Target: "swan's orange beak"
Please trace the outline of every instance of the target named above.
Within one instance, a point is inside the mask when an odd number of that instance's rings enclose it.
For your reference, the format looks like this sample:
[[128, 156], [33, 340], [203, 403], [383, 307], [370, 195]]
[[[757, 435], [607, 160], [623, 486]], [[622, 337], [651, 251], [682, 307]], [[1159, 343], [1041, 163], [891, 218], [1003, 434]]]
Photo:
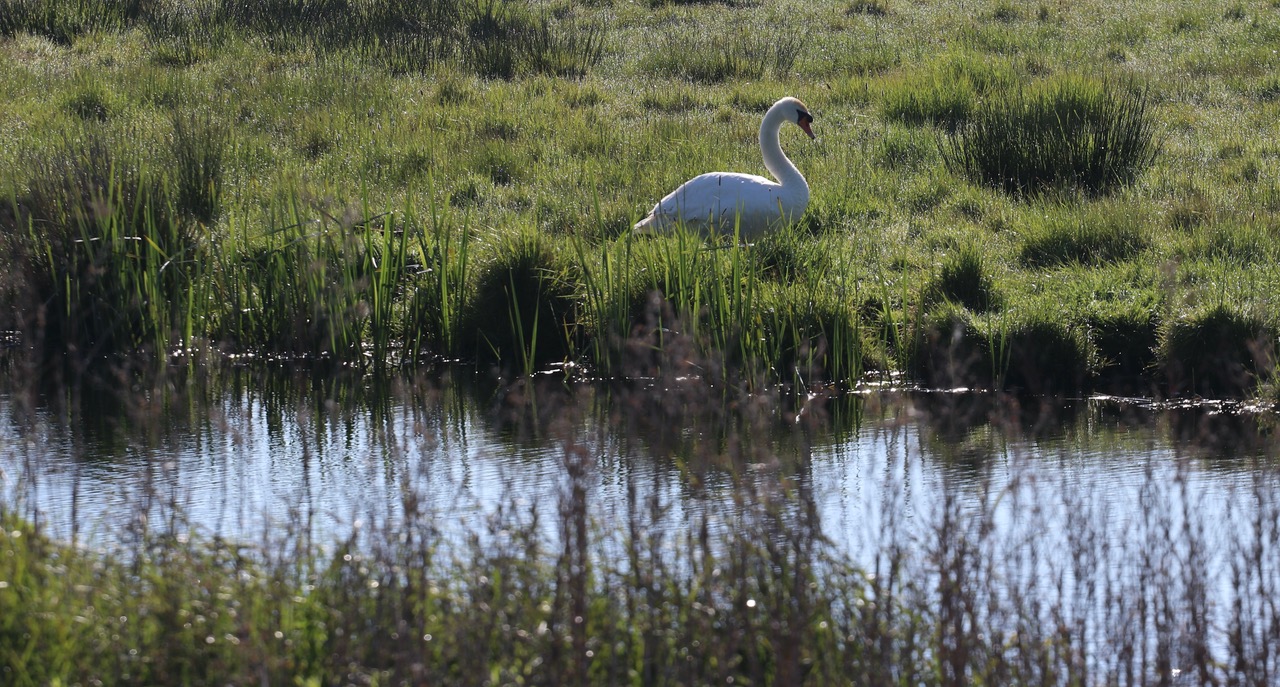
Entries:
[[797, 125], [808, 135], [810, 139], [815, 139], [815, 137], [811, 130], [810, 126], [813, 120], [813, 116], [805, 110], [798, 110]]

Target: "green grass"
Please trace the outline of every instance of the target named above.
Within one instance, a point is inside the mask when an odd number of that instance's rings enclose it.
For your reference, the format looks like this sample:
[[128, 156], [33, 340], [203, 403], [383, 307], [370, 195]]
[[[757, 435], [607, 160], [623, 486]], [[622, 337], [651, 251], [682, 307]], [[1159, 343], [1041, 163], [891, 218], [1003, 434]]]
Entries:
[[1138, 214], [1133, 207], [1118, 203], [1104, 203], [1090, 207], [1045, 207], [1043, 221], [1028, 223], [1018, 255], [1020, 261], [1030, 267], [1049, 267], [1074, 263], [1097, 266], [1132, 260], [1144, 251], [1150, 242], [1144, 229], [1150, 222]]
[[1030, 86], [992, 95], [948, 141], [943, 153], [949, 168], [977, 183], [983, 183], [1014, 193], [1033, 194], [1053, 190], [1066, 190], [1098, 195], [1129, 184], [1153, 162], [1157, 152], [1154, 121], [1147, 114], [1149, 95], [1141, 89], [1126, 88], [1075, 77], [1053, 79]]
[[[624, 2], [174, 1], [0, 0], [0, 323], [6, 367], [43, 376], [110, 374], [136, 359], [163, 362], [198, 351], [329, 362], [384, 380], [387, 365], [460, 360], [522, 376], [564, 361], [634, 388], [704, 378], [717, 392], [642, 400], [635, 421], [683, 422], [691, 412], [724, 417], [723, 405], [787, 407], [778, 396], [830, 384], [852, 387], [867, 371], [905, 373], [907, 384], [1075, 395], [1097, 388], [1156, 396], [1275, 397], [1274, 359], [1280, 309], [1280, 150], [1274, 141], [1280, 20], [1271, 7], [1199, 3], [833, 2]], [[1122, 677], [1079, 674], [1079, 656], [1103, 644], [999, 609], [1006, 597], [949, 595], [950, 584], [914, 587], [891, 564], [875, 578], [821, 557], [816, 537], [743, 489], [742, 526], [669, 541], [637, 519], [625, 549], [651, 565], [588, 566], [584, 536], [552, 552], [511, 512], [505, 542], [438, 555], [428, 522], [329, 555], [286, 540], [252, 551], [201, 538], [186, 547], [150, 531], [129, 559], [62, 546], [6, 511], [0, 518], [0, 663], [30, 683], [303, 683], [728, 684], [835, 683], [863, 675], [869, 684], [1082, 684]], [[811, 184], [811, 205], [797, 227], [748, 246], [687, 236], [633, 237], [628, 227], [677, 184], [708, 170], [765, 173], [755, 144], [761, 111], [783, 94], [803, 98], [815, 115], [816, 143], [787, 128], [781, 143]], [[954, 582], [985, 569], [940, 543], [921, 579]], [[1267, 637], [1242, 637], [1223, 664], [1242, 685]], [[1111, 664], [1146, 676], [1132, 645]], [[1274, 563], [1258, 560], [1258, 583]], [[747, 598], [772, 611], [748, 613]]]
[[[568, 359], [609, 376], [622, 373], [628, 337], [676, 318], [702, 354], [713, 350], [724, 368], [792, 380], [796, 361], [822, 350], [821, 378], [848, 383], [868, 369], [911, 372], [921, 346], [944, 345], [927, 328], [960, 305], [992, 341], [1028, 313], [1057, 309], [1061, 324], [1099, 346], [1097, 354], [1072, 357], [1072, 380], [1138, 375], [1145, 389], [1168, 393], [1170, 357], [1142, 353], [1165, 346], [1166, 326], [1215, 301], [1274, 323], [1280, 281], [1273, 227], [1280, 223], [1280, 154], [1263, 132], [1275, 116], [1274, 57], [1251, 46], [1280, 32], [1280, 20], [1248, 11], [1168, 10], [1155, 0], [1117, 9], [1107, 5], [829, 3], [800, 15], [777, 3], [528, 4], [514, 0], [459, 3], [349, 2], [60, 3], [8, 2], [0, 30], [0, 182], [5, 258], [0, 328], [19, 333], [24, 348], [124, 355], [190, 346], [236, 353], [329, 358], [360, 366], [402, 361], [503, 360], [524, 371]], [[815, 113], [816, 143], [786, 129], [781, 143], [812, 185], [811, 205], [795, 230], [748, 247], [707, 246], [695, 238], [637, 239], [627, 229], [660, 197], [693, 175], [716, 169], [763, 173], [755, 140], [762, 109], [785, 94], [801, 96]], [[92, 247], [64, 228], [61, 239], [22, 205], [34, 190], [74, 206], [93, 186], [38, 179], [92, 139], [105, 157], [129, 163], [102, 173], [149, 190], [123, 214], [117, 247], [78, 267], [37, 268], [36, 249], [45, 240], [68, 266]], [[554, 306], [531, 307], [549, 293], [498, 266], [535, 234], [540, 257], [526, 274], [554, 275]], [[1139, 274], [1109, 290], [1097, 286], [1114, 274]], [[107, 264], [117, 287], [97, 278]]]

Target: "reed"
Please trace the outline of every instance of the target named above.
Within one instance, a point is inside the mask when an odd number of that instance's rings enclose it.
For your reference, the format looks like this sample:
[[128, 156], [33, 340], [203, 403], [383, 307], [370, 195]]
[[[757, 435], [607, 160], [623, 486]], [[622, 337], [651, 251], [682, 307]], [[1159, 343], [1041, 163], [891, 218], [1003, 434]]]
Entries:
[[404, 221], [413, 217], [371, 213], [366, 204], [348, 206], [339, 217], [318, 208], [305, 208], [301, 198], [293, 198], [288, 205], [273, 212], [268, 221], [269, 231], [261, 240], [248, 239], [241, 244], [247, 269], [241, 274], [227, 276], [227, 287], [239, 307], [225, 319], [227, 330], [216, 333], [241, 348], [268, 353], [332, 358], [338, 361], [360, 363], [385, 362], [392, 346], [408, 264], [408, 241]]
[[15, 197], [2, 227], [16, 273], [10, 297], [16, 309], [15, 319], [25, 345], [46, 363], [65, 362], [75, 374], [82, 374], [104, 357], [141, 353], [164, 360], [181, 332], [190, 332], [191, 285], [199, 281], [203, 271], [198, 235], [176, 215], [171, 189], [133, 157], [103, 136], [90, 134], [80, 141], [67, 140], [46, 155], [29, 159], [32, 175], [23, 194]]

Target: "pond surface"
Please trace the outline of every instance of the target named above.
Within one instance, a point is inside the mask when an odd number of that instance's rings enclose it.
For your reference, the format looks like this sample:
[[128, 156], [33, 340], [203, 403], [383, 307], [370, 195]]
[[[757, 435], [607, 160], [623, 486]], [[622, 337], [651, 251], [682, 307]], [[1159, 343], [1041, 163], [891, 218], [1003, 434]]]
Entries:
[[[647, 380], [613, 385], [573, 384], [547, 376], [505, 385], [449, 374], [377, 384], [360, 377], [231, 371], [174, 377], [153, 388], [36, 390], [10, 377], [0, 397], [0, 503], [78, 545], [128, 551], [143, 530], [205, 539], [215, 536], [267, 549], [288, 538], [326, 549], [340, 542], [394, 542], [407, 527], [427, 527], [447, 545], [504, 537], [522, 522], [553, 544], [561, 533], [561, 510], [579, 487], [605, 558], [617, 533], [660, 530], [674, 543], [700, 528], [717, 533], [741, 531], [753, 503], [773, 499], [820, 532], [833, 556], [874, 575], [898, 575], [927, 596], [957, 577], [1040, 623], [1065, 624], [1098, 645], [1167, 646], [1172, 627], [1192, 623], [1181, 660], [1192, 661], [1202, 640], [1223, 656], [1229, 641], [1265, 642], [1275, 611], [1264, 601], [1280, 591], [1280, 466], [1272, 411], [1203, 403], [1183, 406], [1109, 397], [1067, 400], [1013, 399], [978, 393], [874, 390], [828, 397], [736, 393], [688, 379]], [[982, 622], [1005, 623], [995, 609]]]
[[571, 464], [583, 464], [594, 519], [603, 526], [625, 522], [629, 503], [656, 498], [672, 513], [698, 510], [723, 527], [740, 480], [799, 486], [812, 496], [823, 535], [853, 559], [871, 564], [890, 539], [903, 545], [926, 546], [950, 510], [997, 524], [1001, 538], [1036, 538], [1049, 552], [1069, 549], [1067, 539], [1084, 516], [1116, 546], [1148, 546], [1132, 537], [1174, 536], [1192, 526], [1206, 528], [1204, 539], [1226, 546], [1277, 497], [1273, 414], [1204, 404], [1185, 407], [1106, 397], [1045, 403], [972, 393], [880, 391], [790, 402], [765, 395], [735, 397], [691, 383], [669, 387], [568, 385], [553, 379], [507, 386], [441, 377], [376, 385], [366, 380], [237, 371], [149, 390], [56, 392], [8, 391], [0, 399], [0, 495], [59, 536], [105, 545], [143, 523], [177, 522], [199, 534], [251, 541], [285, 528], [304, 528], [319, 544], [343, 539], [362, 528], [396, 528], [407, 506], [430, 514], [435, 527], [459, 535], [476, 530], [501, 506], [556, 513]]

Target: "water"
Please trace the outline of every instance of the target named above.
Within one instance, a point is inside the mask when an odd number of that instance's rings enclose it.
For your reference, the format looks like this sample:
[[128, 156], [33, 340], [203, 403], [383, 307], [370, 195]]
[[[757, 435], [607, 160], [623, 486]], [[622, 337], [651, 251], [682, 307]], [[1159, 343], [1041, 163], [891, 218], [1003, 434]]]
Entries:
[[781, 411], [764, 399], [726, 402], [681, 391], [619, 390], [585, 386], [570, 390], [555, 379], [516, 388], [434, 379], [377, 386], [359, 378], [331, 379], [241, 371], [156, 391], [55, 393], [9, 392], [0, 397], [0, 495], [59, 536], [104, 544], [141, 522], [179, 514], [195, 533], [252, 541], [275, 530], [304, 524], [318, 542], [341, 540], [360, 528], [395, 528], [410, 496], [447, 532], [476, 530], [502, 504], [554, 512], [566, 485], [566, 454], [571, 447], [589, 456], [592, 515], [603, 524], [623, 521], [628, 500], [655, 495], [672, 509], [717, 513], [729, 497], [728, 474], [741, 471], [753, 480], [794, 480], [811, 488], [824, 534], [855, 559], [870, 562], [888, 535], [927, 540], [940, 515], [951, 505], [990, 515], [1008, 537], [1031, 536], [1060, 545], [1069, 516], [1088, 508], [1123, 542], [1155, 507], [1171, 516], [1193, 511], [1206, 526], [1235, 528], [1254, 514], [1255, 491], [1274, 486], [1273, 416], [1212, 407], [1162, 408], [1138, 401], [1104, 398], [1040, 405], [977, 394], [880, 392], [823, 400]]
[[1169, 632], [1185, 637], [1171, 665], [1193, 665], [1196, 636], [1208, 642], [1214, 656], [1227, 656], [1232, 623], [1241, 618], [1247, 632], [1263, 632], [1270, 620], [1264, 603], [1280, 586], [1280, 467], [1272, 412], [1212, 404], [1180, 406], [1110, 398], [1042, 402], [968, 393], [880, 391], [796, 400], [729, 393], [694, 380], [638, 380], [626, 384], [570, 386], [546, 376], [507, 387], [467, 375], [402, 378], [382, 385], [356, 375], [311, 375], [231, 369], [174, 377], [151, 389], [40, 389], [13, 378], [0, 382], [0, 502], [56, 536], [90, 548], [130, 550], [142, 532], [170, 532], [180, 540], [215, 536], [266, 549], [292, 537], [327, 549], [349, 539], [359, 546], [392, 541], [410, 527], [430, 527], [446, 545], [468, 546], [471, 536], [498, 541], [528, 522], [555, 552], [572, 486], [584, 486], [596, 552], [614, 566], [627, 566], [625, 536], [635, 524], [664, 533], [678, 571], [680, 537], [705, 525], [712, 534], [751, 530], [757, 536], [787, 538], [750, 514], [753, 505], [773, 498], [796, 523], [809, 503], [830, 555], [880, 577], [900, 574], [899, 594], [919, 593], [930, 608], [952, 576], [963, 570], [965, 588], [994, 603], [971, 621], [1009, 633], [1020, 621], [1000, 614], [1012, 609], [1042, 627], [1068, 626], [1103, 664], [1117, 655], [1105, 645], [1156, 647]]
[[[878, 391], [790, 403], [767, 396], [736, 396], [678, 380], [617, 386], [567, 385], [550, 377], [506, 388], [469, 377], [410, 379], [379, 385], [358, 377], [325, 377], [232, 370], [197, 379], [175, 379], [158, 389], [39, 392], [10, 383], [0, 399], [0, 500], [57, 536], [90, 547], [126, 546], [141, 529], [174, 531], [180, 538], [217, 536], [252, 544], [303, 531], [321, 547], [367, 532], [396, 533], [411, 510], [449, 541], [462, 542], [471, 534], [500, 538], [505, 523], [538, 515], [538, 532], [554, 543], [572, 468], [584, 466], [590, 516], [604, 539], [628, 526], [639, 504], [658, 514], [653, 525], [678, 532], [704, 520], [712, 531], [737, 527], [743, 505], [737, 484], [812, 501], [830, 550], [868, 571], [883, 573], [897, 551], [922, 562], [919, 584], [934, 586], [948, 556], [971, 556], [978, 579], [1008, 595], [1039, 596], [1098, 628], [1123, 627], [1129, 595], [1146, 597], [1148, 587], [1183, 595], [1203, 585], [1210, 607], [1227, 608], [1241, 584], [1274, 588], [1280, 575], [1274, 544], [1259, 556], [1255, 545], [1276, 535], [1280, 485], [1272, 413], [1204, 404], [1180, 408], [1112, 397], [1043, 403], [964, 393]], [[1219, 649], [1226, 627], [1212, 629]]]

